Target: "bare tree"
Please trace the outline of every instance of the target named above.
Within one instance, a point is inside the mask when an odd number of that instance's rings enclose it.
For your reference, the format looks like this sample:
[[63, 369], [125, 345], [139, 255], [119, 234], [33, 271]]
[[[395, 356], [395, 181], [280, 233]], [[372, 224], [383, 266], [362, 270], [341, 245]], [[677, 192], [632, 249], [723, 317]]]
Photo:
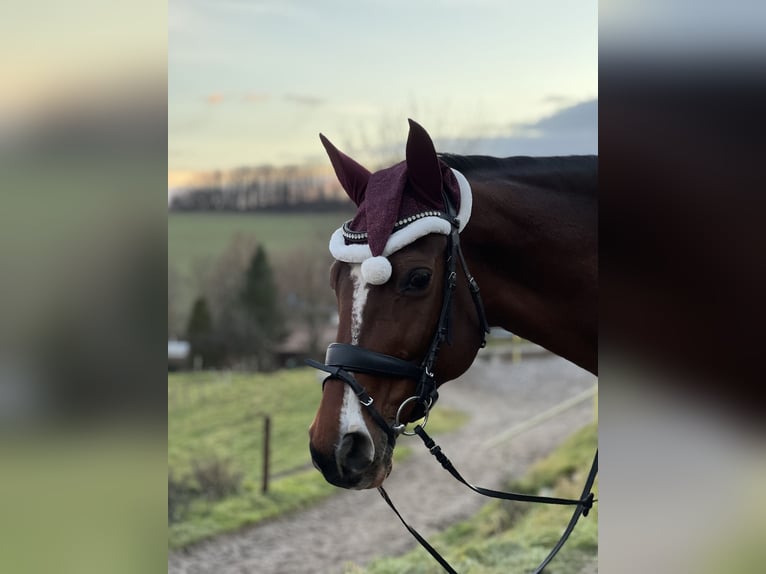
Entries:
[[[471, 153], [470, 137], [473, 131], [472, 126], [481, 126], [482, 108], [477, 107], [468, 125], [458, 126], [457, 117], [466, 118], [465, 109], [455, 113], [454, 106], [449, 100], [437, 105], [428, 105], [411, 98], [408, 102], [393, 111], [381, 112], [378, 117], [366, 123], [358, 122], [350, 123], [348, 129], [341, 133], [339, 139], [344, 151], [371, 170], [375, 170], [390, 166], [404, 159], [404, 145], [407, 135], [407, 118], [411, 118], [424, 126], [435, 139], [438, 151], [458, 153]], [[448, 139], [454, 142], [460, 142], [457, 149], [438, 149], [438, 139]], [[455, 143], [449, 147], [454, 148]]]
[[275, 264], [276, 277], [288, 321], [293, 329], [305, 329], [308, 334], [309, 344], [308, 354], [315, 355], [320, 352], [321, 337], [335, 308], [335, 297], [329, 285], [329, 268], [333, 260], [326, 247], [326, 236], [318, 237], [305, 248], [297, 249], [283, 255]]

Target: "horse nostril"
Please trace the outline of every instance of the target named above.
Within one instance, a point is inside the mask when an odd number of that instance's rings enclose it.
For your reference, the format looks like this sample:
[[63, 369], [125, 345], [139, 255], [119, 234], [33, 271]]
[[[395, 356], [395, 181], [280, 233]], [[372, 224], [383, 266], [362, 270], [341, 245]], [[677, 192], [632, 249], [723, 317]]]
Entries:
[[337, 450], [337, 460], [339, 469], [342, 474], [359, 474], [369, 467], [374, 457], [374, 448], [370, 438], [366, 434], [354, 432], [344, 435]]

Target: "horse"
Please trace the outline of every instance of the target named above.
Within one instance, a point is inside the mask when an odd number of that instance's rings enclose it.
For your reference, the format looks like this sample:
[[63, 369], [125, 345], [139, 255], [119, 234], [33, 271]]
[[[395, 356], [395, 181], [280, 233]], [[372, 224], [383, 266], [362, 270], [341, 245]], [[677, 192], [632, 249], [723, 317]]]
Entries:
[[349, 489], [379, 488], [391, 472], [394, 443], [407, 424], [427, 415], [444, 383], [461, 376], [473, 362], [491, 326], [499, 326], [540, 345], [594, 374], [598, 374], [597, 325], [598, 235], [597, 156], [533, 157], [498, 158], [437, 153], [430, 137], [423, 127], [411, 120], [404, 161], [373, 174], [319, 135], [342, 187], [357, 206], [357, 215], [332, 234], [329, 247], [336, 260], [330, 269], [330, 285], [337, 297], [339, 320], [336, 342], [329, 346], [325, 363], [310, 363], [328, 372], [317, 413], [308, 431], [312, 462], [330, 484]]

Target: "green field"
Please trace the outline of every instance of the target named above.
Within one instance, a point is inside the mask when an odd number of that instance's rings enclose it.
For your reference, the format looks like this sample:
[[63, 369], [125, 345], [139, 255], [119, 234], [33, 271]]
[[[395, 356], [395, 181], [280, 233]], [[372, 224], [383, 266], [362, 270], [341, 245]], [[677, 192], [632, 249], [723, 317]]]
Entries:
[[[176, 480], [190, 474], [193, 461], [203, 462], [217, 459], [225, 463], [230, 472], [241, 473], [243, 478], [240, 491], [217, 502], [198, 497], [190, 502], [182, 519], [169, 525], [169, 547], [176, 548], [287, 512], [304, 507], [336, 492], [310, 464], [307, 431], [319, 403], [321, 388], [314, 369], [303, 368], [267, 374], [236, 374], [209, 372], [169, 374], [168, 381], [168, 466]], [[271, 416], [271, 474], [274, 478], [266, 495], [261, 493], [263, 442], [263, 416], [266, 412]], [[465, 415], [444, 409], [435, 409], [428, 426], [436, 432], [454, 429], [466, 421]], [[407, 449], [397, 446], [397, 461], [407, 454]]]
[[[573, 511], [568, 507], [501, 501], [494, 500], [485, 505], [478, 514], [466, 521], [454, 525], [428, 541], [459, 571], [475, 574], [503, 574], [509, 572], [530, 572], [542, 561], [561, 535]], [[511, 491], [537, 493], [543, 491], [549, 495], [579, 499], [598, 442], [597, 424], [593, 423], [572, 436], [547, 458], [535, 465], [522, 480], [507, 485]], [[582, 517], [566, 544], [545, 571], [554, 574], [577, 574], [586, 563], [592, 563], [596, 558], [598, 550], [598, 504], [595, 504], [588, 517]], [[444, 571], [421, 547], [400, 557], [375, 560], [366, 569], [352, 564], [347, 565], [346, 574], [438, 574]], [[597, 481], [593, 492], [598, 499]], [[402, 536], [408, 535], [403, 529]], [[466, 490], [466, 496], [472, 495]]]
[[324, 213], [277, 213], [273, 214], [259, 213], [236, 214], [186, 213], [168, 213], [168, 264], [184, 275], [190, 273], [196, 261], [203, 261], [214, 258], [221, 254], [233, 236], [238, 233], [254, 236], [273, 258], [297, 249], [310, 249], [320, 244], [326, 249], [331, 233], [352, 216], [350, 211]]

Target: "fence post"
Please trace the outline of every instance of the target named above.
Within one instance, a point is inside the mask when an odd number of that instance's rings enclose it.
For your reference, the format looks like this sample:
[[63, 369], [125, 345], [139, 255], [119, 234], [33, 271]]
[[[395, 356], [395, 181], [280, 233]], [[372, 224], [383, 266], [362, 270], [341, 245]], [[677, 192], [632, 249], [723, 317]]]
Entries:
[[263, 446], [262, 493], [264, 494], [268, 493], [269, 481], [270, 451], [270, 442], [271, 420], [269, 415], [264, 415]]

